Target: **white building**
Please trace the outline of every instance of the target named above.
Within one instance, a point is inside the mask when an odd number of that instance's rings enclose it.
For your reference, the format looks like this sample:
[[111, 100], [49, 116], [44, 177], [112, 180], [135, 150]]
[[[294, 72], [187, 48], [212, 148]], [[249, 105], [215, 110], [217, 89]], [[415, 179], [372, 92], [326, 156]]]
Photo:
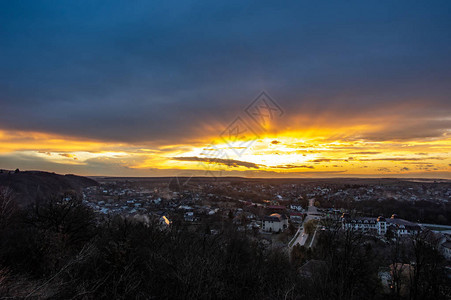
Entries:
[[161, 203], [161, 198], [158, 198], [150, 200], [150, 202], [156, 205], [162, 204]]
[[303, 211], [303, 209], [301, 205], [297, 205], [291, 204], [290, 207], [291, 210], [294, 210], [299, 212]]
[[418, 233], [421, 229], [419, 225], [408, 221], [403, 219], [399, 219], [395, 213], [390, 219], [386, 219], [380, 215], [378, 218], [366, 217], [351, 218], [348, 214], [343, 214], [342, 219], [342, 228], [355, 230], [363, 232], [376, 233], [380, 235], [385, 235], [388, 230], [390, 230], [394, 233], [399, 236], [408, 235], [412, 235]]
[[377, 227], [377, 231], [379, 235], [385, 235], [387, 231], [387, 223], [385, 218], [381, 216], [380, 215], [377, 219], [377, 223], [378, 223]]
[[[382, 230], [380, 224], [377, 220], [381, 218], [361, 217], [356, 218], [352, 218], [347, 214], [343, 214], [342, 219], [342, 228], [345, 229], [349, 229], [357, 231], [366, 232], [376, 232], [381, 235]], [[385, 230], [385, 218], [382, 223]], [[383, 233], [382, 234], [385, 234], [385, 232]]]
[[421, 231], [421, 227], [417, 224], [403, 219], [398, 218], [397, 214], [393, 214], [390, 219], [387, 219], [387, 231], [390, 230], [392, 231], [399, 236], [408, 235], [414, 235], [420, 232]]
[[275, 213], [268, 216], [263, 217], [262, 226], [263, 231], [270, 232], [281, 232], [288, 228], [288, 220], [286, 216]]

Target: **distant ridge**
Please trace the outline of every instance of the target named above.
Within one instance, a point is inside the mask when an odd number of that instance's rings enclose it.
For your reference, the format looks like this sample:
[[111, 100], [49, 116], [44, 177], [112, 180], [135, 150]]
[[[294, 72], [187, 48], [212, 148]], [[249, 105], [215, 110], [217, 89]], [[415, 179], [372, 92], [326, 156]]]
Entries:
[[100, 182], [128, 181], [155, 182], [153, 183], [171, 182], [175, 180], [192, 183], [223, 182], [237, 182], [279, 184], [358, 184], [362, 185], [391, 184], [396, 184], [403, 183], [407, 184], [415, 182], [419, 182], [428, 184], [441, 183], [451, 183], [451, 180], [447, 179], [431, 178], [417, 178], [375, 177], [352, 177], [308, 178], [290, 178], [250, 177], [226, 176], [220, 176], [216, 177], [210, 176], [166, 176], [162, 177], [154, 176], [131, 177], [105, 176], [90, 176], [88, 177]]
[[97, 181], [89, 178], [70, 174], [64, 175], [40, 171], [20, 171], [18, 172], [3, 170], [0, 174], [0, 187], [8, 187], [12, 189], [15, 195], [16, 202], [20, 205], [26, 205], [36, 200], [37, 196], [44, 197], [51, 195], [58, 194], [68, 191], [73, 191], [79, 194], [83, 188], [90, 186], [98, 185]]

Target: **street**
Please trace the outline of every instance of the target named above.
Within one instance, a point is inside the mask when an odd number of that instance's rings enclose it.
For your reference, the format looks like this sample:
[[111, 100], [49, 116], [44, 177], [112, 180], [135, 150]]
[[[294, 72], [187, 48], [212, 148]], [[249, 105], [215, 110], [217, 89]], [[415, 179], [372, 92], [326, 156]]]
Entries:
[[[303, 223], [299, 228], [295, 235], [296, 239], [294, 242], [290, 242], [289, 245], [291, 245], [290, 248], [294, 247], [294, 245], [298, 244], [303, 247], [308, 238], [308, 234], [306, 233], [305, 233], [303, 224], [311, 220], [319, 218], [318, 217], [318, 212], [317, 207], [314, 206], [314, 199], [310, 199], [306, 217], [305, 218]], [[309, 246], [309, 247], [312, 245], [313, 239], [312, 240], [312, 241]]]

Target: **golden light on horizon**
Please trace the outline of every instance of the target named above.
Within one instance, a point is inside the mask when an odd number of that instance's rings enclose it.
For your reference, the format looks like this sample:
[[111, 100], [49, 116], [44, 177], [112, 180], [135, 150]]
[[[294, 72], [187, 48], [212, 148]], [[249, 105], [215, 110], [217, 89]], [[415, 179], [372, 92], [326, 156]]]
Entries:
[[305, 132], [289, 131], [273, 135], [269, 134], [255, 140], [247, 147], [240, 147], [240, 139], [228, 144], [220, 139], [202, 144], [200, 136], [194, 144], [186, 143], [168, 144], [157, 146], [141, 144], [112, 143], [66, 137], [43, 133], [36, 133], [0, 131], [0, 154], [12, 157], [27, 157], [61, 165], [84, 167], [94, 163], [114, 166], [151, 175], [153, 170], [196, 170], [200, 175], [204, 171], [242, 172], [251, 171], [255, 174], [269, 174], [285, 176], [304, 174], [313, 176], [324, 174], [351, 175], [361, 176], [372, 175], [387, 175], [450, 172], [451, 139], [446, 136], [441, 139], [430, 140], [382, 141], [370, 141], [347, 136], [338, 138], [337, 130], [321, 128], [317, 133], [311, 128]]

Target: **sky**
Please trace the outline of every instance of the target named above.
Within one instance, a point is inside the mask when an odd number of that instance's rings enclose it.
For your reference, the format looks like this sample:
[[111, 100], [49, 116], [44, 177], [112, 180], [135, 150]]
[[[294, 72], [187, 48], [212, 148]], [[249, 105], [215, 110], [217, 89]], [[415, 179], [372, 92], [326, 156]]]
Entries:
[[236, 176], [259, 177], [397, 177], [451, 178], [451, 2], [444, 1], [202, 1], [0, 1], [0, 169], [42, 170], [60, 173], [106, 176]]

